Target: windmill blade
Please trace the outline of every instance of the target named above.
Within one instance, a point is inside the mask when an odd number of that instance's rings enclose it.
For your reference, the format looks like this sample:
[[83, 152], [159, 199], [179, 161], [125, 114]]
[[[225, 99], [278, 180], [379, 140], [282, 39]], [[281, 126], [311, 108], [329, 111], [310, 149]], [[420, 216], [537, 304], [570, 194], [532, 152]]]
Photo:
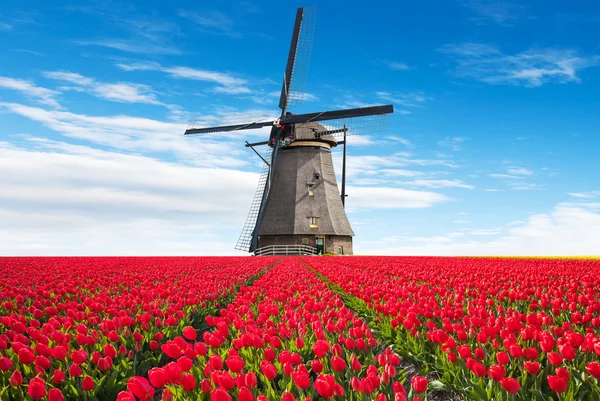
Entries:
[[302, 139], [307, 139], [310, 137], [318, 138], [327, 136], [338, 137], [343, 137], [346, 130], [346, 136], [359, 135], [365, 135], [380, 132], [386, 129], [390, 114], [394, 113], [392, 105], [364, 108], [312, 114], [318, 114], [317, 118], [310, 119], [306, 122], [298, 123], [294, 125], [295, 132], [301, 132]]
[[251, 129], [256, 129], [268, 126], [272, 126], [274, 122], [273, 117], [268, 115], [271, 113], [261, 110], [256, 110], [247, 112], [231, 112], [225, 115], [221, 114], [213, 116], [206, 116], [196, 120], [190, 121], [184, 135], [237, 131]]
[[282, 125], [324, 121], [331, 120], [350, 119], [350, 118], [371, 116], [391, 114], [394, 112], [393, 105], [384, 105], [380, 106], [374, 106], [359, 108], [321, 112], [305, 114], [290, 115], [280, 121]]
[[282, 110], [282, 116], [293, 105], [301, 102], [304, 96], [304, 92], [312, 50], [316, 12], [315, 8], [311, 7], [298, 9], [294, 26], [282, 88], [280, 97], [279, 106]]
[[275, 121], [267, 121], [265, 122], [255, 122], [240, 124], [223, 126], [200, 128], [187, 128], [184, 134], [185, 135], [202, 134], [211, 133], [226, 132], [243, 130], [250, 129], [256, 129], [264, 127], [273, 125]]
[[[270, 165], [265, 163], [263, 166], [258, 185], [245, 223], [237, 243], [235, 249], [246, 252], [250, 252], [253, 251], [252, 246], [253, 241], [258, 219], [265, 196], [265, 193], [268, 189], [268, 184], [270, 169]], [[260, 157], [270, 161], [272, 148], [268, 146], [265, 155]]]

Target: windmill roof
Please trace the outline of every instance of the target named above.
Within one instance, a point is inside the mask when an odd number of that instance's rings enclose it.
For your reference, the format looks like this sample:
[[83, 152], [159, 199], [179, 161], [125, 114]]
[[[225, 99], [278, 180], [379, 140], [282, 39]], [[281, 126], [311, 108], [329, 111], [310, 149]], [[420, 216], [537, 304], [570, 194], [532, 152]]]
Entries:
[[309, 140], [313, 141], [318, 140], [326, 142], [333, 147], [337, 146], [337, 141], [335, 137], [331, 135], [316, 136], [315, 133], [323, 132], [328, 130], [326, 127], [316, 122], [308, 122], [306, 123], [296, 124], [294, 128], [295, 136], [295, 140]]

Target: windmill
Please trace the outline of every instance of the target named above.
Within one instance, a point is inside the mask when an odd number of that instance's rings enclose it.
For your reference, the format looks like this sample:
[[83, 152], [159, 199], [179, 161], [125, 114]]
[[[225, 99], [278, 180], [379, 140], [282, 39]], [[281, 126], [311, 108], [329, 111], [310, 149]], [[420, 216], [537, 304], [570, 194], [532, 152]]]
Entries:
[[[264, 162], [263, 170], [252, 205], [236, 247], [239, 250], [261, 254], [260, 250], [271, 249], [271, 253], [289, 253], [291, 249], [301, 249], [305, 246], [315, 248], [318, 253], [331, 252], [341, 254], [352, 254], [352, 239], [354, 235], [344, 209], [345, 203], [346, 137], [350, 135], [372, 133], [385, 125], [386, 116], [394, 112], [392, 105], [386, 105], [302, 114], [292, 114], [290, 108], [302, 100], [311, 52], [314, 29], [315, 12], [313, 8], [298, 8], [279, 101], [280, 117], [274, 120], [260, 116], [243, 121], [237, 121], [237, 117], [228, 118], [218, 126], [213, 126], [211, 121], [190, 122], [184, 135], [230, 132], [270, 127], [270, 135], [268, 140], [252, 143], [246, 142], [245, 146], [251, 148]], [[340, 196], [333, 165], [331, 148], [343, 144], [342, 192]], [[263, 156], [255, 148], [267, 144], [267, 153]]]

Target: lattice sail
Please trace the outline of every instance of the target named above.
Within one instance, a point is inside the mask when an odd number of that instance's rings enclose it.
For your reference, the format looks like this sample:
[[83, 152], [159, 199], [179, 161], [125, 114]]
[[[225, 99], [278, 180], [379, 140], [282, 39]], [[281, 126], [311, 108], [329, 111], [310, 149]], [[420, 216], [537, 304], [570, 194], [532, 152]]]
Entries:
[[315, 137], [318, 137], [327, 135], [339, 137], [344, 136], [344, 126], [346, 127], [348, 136], [354, 135], [363, 136], [380, 132], [386, 130], [390, 118], [389, 114], [342, 118], [333, 120], [319, 121], [318, 128], [315, 128], [315, 123], [309, 122], [296, 124], [296, 130], [301, 130], [310, 129], [315, 133]]
[[293, 69], [287, 101], [287, 109], [300, 103], [303, 99], [305, 95], [305, 90], [312, 51], [316, 14], [316, 9], [313, 7], [304, 7], [304, 15], [301, 26], [296, 53], [293, 66]]
[[[260, 211], [261, 204], [269, 175], [269, 170], [270, 168], [267, 164], [263, 164], [263, 167], [255, 194], [246, 220], [237, 243], [234, 249], [246, 252], [250, 252], [254, 230], [256, 226], [258, 215]], [[267, 146], [267, 151], [263, 157], [269, 161], [271, 160], [272, 148]]]
[[[269, 123], [275, 119], [272, 111], [266, 110], [249, 110], [242, 112], [220, 112], [213, 115], [197, 117], [191, 120], [188, 124], [186, 131], [210, 128], [213, 127], [223, 127], [239, 125], [244, 126], [250, 126], [247, 128], [261, 128], [259, 127], [252, 127], [251, 124], [258, 124], [263, 126], [270, 125]], [[211, 132], [225, 132], [231, 130], [225, 129], [221, 131], [216, 130]], [[242, 127], [237, 129], [246, 129]]]

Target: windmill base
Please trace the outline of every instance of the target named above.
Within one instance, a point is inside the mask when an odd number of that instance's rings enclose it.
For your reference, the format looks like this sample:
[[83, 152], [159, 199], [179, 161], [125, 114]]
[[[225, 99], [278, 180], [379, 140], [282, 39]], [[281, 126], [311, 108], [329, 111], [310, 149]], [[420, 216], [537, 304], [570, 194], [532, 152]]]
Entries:
[[[259, 237], [259, 248], [275, 245], [307, 245], [315, 248], [323, 254], [346, 255], [353, 255], [352, 240], [352, 236], [322, 235], [303, 235], [263, 235]], [[321, 240], [318, 244], [318, 239], [323, 239]]]

